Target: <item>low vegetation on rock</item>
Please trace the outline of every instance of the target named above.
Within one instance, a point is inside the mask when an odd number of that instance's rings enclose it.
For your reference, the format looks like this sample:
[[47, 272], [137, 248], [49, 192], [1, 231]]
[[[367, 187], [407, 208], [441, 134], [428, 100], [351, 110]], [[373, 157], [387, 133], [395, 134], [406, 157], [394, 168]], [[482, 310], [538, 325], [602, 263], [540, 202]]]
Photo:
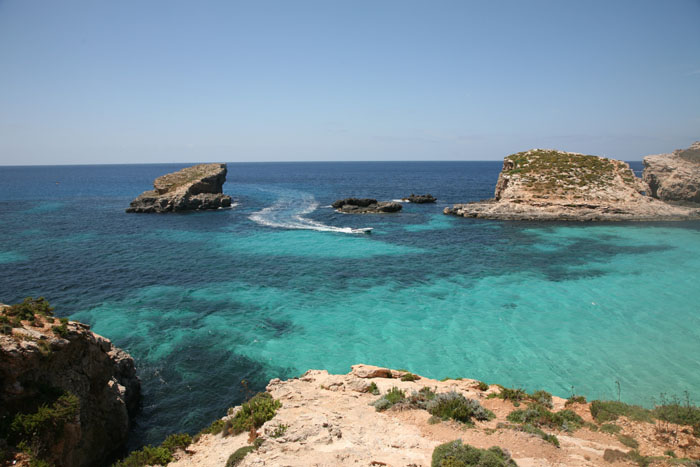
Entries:
[[179, 449], [185, 450], [193, 441], [191, 437], [187, 434], [173, 434], [167, 437], [160, 446], [155, 447], [150, 445], [146, 446], [139, 450], [131, 452], [126, 458], [119, 462], [115, 463], [113, 467], [140, 467], [156, 465], [165, 465], [174, 460], [173, 453]]
[[463, 444], [462, 440], [457, 440], [437, 446], [433, 452], [431, 467], [468, 467], [472, 466], [495, 467], [517, 466], [508, 453], [499, 447], [495, 446], [488, 449], [479, 449], [467, 444]]

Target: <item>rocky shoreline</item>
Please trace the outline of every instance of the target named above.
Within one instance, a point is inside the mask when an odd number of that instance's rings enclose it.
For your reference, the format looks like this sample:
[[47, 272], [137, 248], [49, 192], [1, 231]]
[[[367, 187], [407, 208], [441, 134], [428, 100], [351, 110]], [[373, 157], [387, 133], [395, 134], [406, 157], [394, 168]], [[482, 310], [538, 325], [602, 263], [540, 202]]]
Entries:
[[232, 203], [231, 197], [223, 193], [223, 185], [226, 179], [227, 169], [226, 164], [199, 164], [157, 178], [154, 182], [154, 190], [144, 192], [130, 203], [130, 207], [126, 209], [126, 213], [156, 213], [177, 212], [197, 210], [209, 210], [230, 207]]
[[88, 325], [53, 317], [52, 309], [44, 299], [27, 299], [23, 303], [11, 306], [0, 304], [0, 420], [0, 453], [4, 456], [12, 455], [17, 463], [43, 461], [55, 466], [81, 466], [100, 465], [121, 451], [126, 441], [132, 417], [138, 407], [140, 398], [140, 382], [136, 374], [133, 358], [122, 350], [113, 346], [109, 340], [90, 331]]
[[676, 202], [685, 202], [700, 203], [700, 140], [686, 149], [679, 149], [669, 154], [652, 155], [644, 157], [643, 161], [644, 165], [643, 180], [650, 186], [650, 195], [663, 201]]
[[535, 149], [507, 156], [497, 182], [493, 199], [477, 202], [455, 205], [444, 209], [444, 213], [464, 217], [509, 220], [555, 221], [663, 221], [700, 219], [700, 206], [683, 206], [669, 204], [649, 195], [653, 192], [644, 181], [636, 177], [627, 163], [612, 159], [554, 150]]
[[[205, 430], [186, 449], [176, 452], [172, 467], [229, 465], [252, 466], [275, 465], [293, 466], [324, 465], [426, 466], [435, 465], [436, 448], [458, 440], [475, 448], [486, 449], [497, 446], [519, 466], [547, 466], [636, 465], [641, 459], [663, 465], [671, 461], [683, 463], [679, 458], [700, 459], [700, 446], [691, 427], [664, 422], [663, 431], [650, 419], [642, 421], [623, 415], [602, 415], [602, 408], [617, 407], [617, 403], [589, 403], [581, 396], [564, 399], [539, 390], [531, 394], [466, 378], [435, 380], [402, 371], [366, 365], [354, 365], [348, 374], [335, 375], [323, 370], [310, 370], [300, 377], [284, 381], [274, 379], [267, 385], [268, 415], [250, 430], [230, 432], [226, 427], [236, 426], [251, 408], [250, 404], [230, 409], [228, 415]], [[465, 411], [442, 411], [443, 401], [452, 406], [471, 407]], [[539, 414], [530, 420], [530, 412], [536, 408]], [[515, 465], [510, 462], [483, 465]], [[235, 457], [237, 464], [226, 464]]]

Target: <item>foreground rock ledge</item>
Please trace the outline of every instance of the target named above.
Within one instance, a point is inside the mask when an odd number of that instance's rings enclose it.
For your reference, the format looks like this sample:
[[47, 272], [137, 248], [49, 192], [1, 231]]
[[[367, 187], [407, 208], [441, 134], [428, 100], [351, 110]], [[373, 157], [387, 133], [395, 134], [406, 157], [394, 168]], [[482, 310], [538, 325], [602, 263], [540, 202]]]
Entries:
[[687, 202], [700, 203], [700, 140], [686, 149], [679, 149], [670, 154], [665, 154], [646, 156], [643, 160], [644, 166], [643, 179], [649, 186], [653, 197], [666, 201]]
[[230, 207], [232, 202], [231, 197], [222, 193], [222, 188], [226, 179], [227, 169], [226, 164], [217, 164], [213, 163], [196, 165], [157, 178], [154, 182], [154, 190], [144, 192], [130, 203], [130, 207], [126, 209], [126, 213], [158, 213], [216, 209]]
[[[19, 327], [4, 327], [0, 339], [0, 420], [15, 416], [15, 412], [36, 411], [35, 405], [49, 394], [70, 394], [79, 400], [79, 408], [62, 430], [50, 436], [49, 444], [41, 447], [43, 457], [55, 466], [80, 466], [101, 465], [121, 449], [126, 441], [132, 415], [138, 407], [140, 395], [140, 382], [136, 375], [133, 358], [122, 350], [113, 346], [109, 340], [90, 331], [88, 326], [78, 322], [67, 322], [60, 334], [52, 329], [59, 321], [51, 317], [38, 317], [34, 322], [22, 321]], [[4, 314], [9, 306], [0, 304], [0, 315]], [[0, 448], [7, 449], [2, 445], [4, 440], [0, 439]]]
[[[309, 370], [303, 376], [285, 381], [272, 379], [266, 390], [283, 405], [274, 417], [259, 428], [258, 433], [263, 440], [262, 445], [243, 459], [239, 466], [385, 466], [430, 466], [432, 453], [436, 446], [460, 438], [466, 443], [481, 448], [497, 445], [509, 451], [519, 466], [551, 466], [634, 465], [626, 460], [610, 465], [603, 458], [606, 450], [623, 455], [631, 449], [622, 444], [615, 435], [582, 428], [573, 433], [545, 430], [558, 436], [561, 447], [557, 447], [532, 434], [498, 426], [515, 407], [508, 401], [486, 398], [489, 394], [501, 392], [495, 384], [481, 391], [477, 380], [465, 379], [439, 381], [423, 377], [413, 381], [402, 381], [401, 376], [407, 372], [366, 365], [355, 365], [347, 375], [334, 375], [322, 370]], [[453, 421], [429, 424], [430, 413], [420, 409], [390, 410], [378, 412], [369, 404], [380, 397], [368, 392], [373, 382], [382, 395], [395, 386], [410, 394], [426, 386], [438, 393], [456, 391], [471, 399], [475, 399], [495, 413], [496, 419], [486, 422], [477, 422], [473, 429]], [[204, 435], [184, 452], [176, 453], [177, 460], [169, 466], [223, 466], [231, 454], [240, 448], [249, 445], [249, 433], [234, 436]], [[623, 417], [616, 422], [625, 434], [633, 436], [639, 443], [639, 451], [645, 455], [663, 455], [664, 450], [674, 449], [678, 457], [700, 456], [700, 450], [692, 435], [679, 432], [678, 438], [665, 443], [655, 441], [655, 424], [628, 421]], [[579, 403], [567, 406], [588, 421], [592, 421], [588, 403]], [[554, 411], [564, 409], [565, 400], [554, 396]], [[236, 408], [229, 412], [234, 414], [240, 409]]]
[[655, 221], [700, 219], [700, 209], [667, 204], [649, 196], [650, 189], [641, 179], [637, 178], [626, 162], [600, 157], [554, 150], [535, 149], [507, 156], [497, 182], [493, 200], [456, 205], [444, 209], [444, 213], [465, 217], [512, 220], [638, 221]]

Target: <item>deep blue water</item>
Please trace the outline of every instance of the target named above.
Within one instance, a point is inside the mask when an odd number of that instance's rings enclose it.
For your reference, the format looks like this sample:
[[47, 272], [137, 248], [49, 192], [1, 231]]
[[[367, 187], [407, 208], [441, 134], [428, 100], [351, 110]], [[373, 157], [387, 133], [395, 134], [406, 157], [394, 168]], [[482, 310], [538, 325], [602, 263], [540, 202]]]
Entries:
[[[700, 223], [624, 223], [588, 224], [507, 222], [454, 218], [441, 214], [447, 204], [491, 198], [501, 162], [357, 162], [349, 163], [231, 163], [225, 189], [238, 203], [233, 209], [213, 212], [160, 215], [126, 214], [123, 209], [159, 175], [182, 168], [183, 164], [161, 165], [0, 167], [0, 301], [13, 304], [26, 296], [45, 295], [56, 307], [56, 314], [82, 320], [135, 356], [144, 391], [144, 406], [133, 432], [132, 445], [159, 441], [171, 431], [196, 432], [245, 397], [241, 379], [260, 390], [270, 377], [293, 377], [312, 367], [347, 373], [351, 364], [361, 362], [407, 369], [430, 377], [461, 376], [568, 395], [572, 387], [591, 398], [616, 397], [615, 381], [620, 381], [623, 400], [649, 405], [660, 392], [679, 393], [700, 388], [700, 287]], [[338, 214], [327, 206], [336, 199], [353, 195], [395, 200], [411, 193], [432, 192], [440, 201], [435, 205], [405, 205], [402, 213], [382, 216]], [[349, 234], [348, 228], [374, 227], [373, 235]]]

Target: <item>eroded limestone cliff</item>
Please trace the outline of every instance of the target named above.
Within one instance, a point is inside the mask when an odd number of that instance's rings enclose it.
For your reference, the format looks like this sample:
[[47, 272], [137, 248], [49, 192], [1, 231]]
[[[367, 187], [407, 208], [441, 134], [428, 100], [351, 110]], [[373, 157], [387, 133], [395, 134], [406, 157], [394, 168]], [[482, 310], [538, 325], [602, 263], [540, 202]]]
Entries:
[[669, 154], [651, 155], [644, 158], [643, 180], [649, 185], [651, 196], [666, 201], [700, 203], [700, 140], [686, 149], [679, 149]]
[[127, 438], [131, 414], [139, 407], [140, 383], [136, 375], [133, 359], [125, 352], [113, 346], [109, 340], [90, 331], [88, 325], [54, 318], [46, 301], [38, 298], [14, 306], [0, 305], [0, 449], [6, 457], [27, 461], [26, 456], [58, 466], [79, 466], [100, 465], [113, 454], [121, 449]]
[[657, 220], [679, 220], [700, 218], [700, 209], [669, 205], [649, 196], [649, 187], [640, 179], [636, 177], [627, 163], [613, 159], [554, 150], [533, 149], [506, 157], [496, 185], [494, 198], [490, 200], [456, 205], [445, 209], [444, 213], [467, 217], [518, 220], [579, 220], [583, 221], [626, 220], [648, 221]]
[[231, 197], [223, 193], [223, 184], [225, 183], [227, 170], [226, 164], [199, 164], [157, 178], [154, 182], [154, 190], [144, 192], [131, 202], [130, 207], [125, 210], [130, 213], [158, 213], [197, 210], [216, 209], [231, 206]]

